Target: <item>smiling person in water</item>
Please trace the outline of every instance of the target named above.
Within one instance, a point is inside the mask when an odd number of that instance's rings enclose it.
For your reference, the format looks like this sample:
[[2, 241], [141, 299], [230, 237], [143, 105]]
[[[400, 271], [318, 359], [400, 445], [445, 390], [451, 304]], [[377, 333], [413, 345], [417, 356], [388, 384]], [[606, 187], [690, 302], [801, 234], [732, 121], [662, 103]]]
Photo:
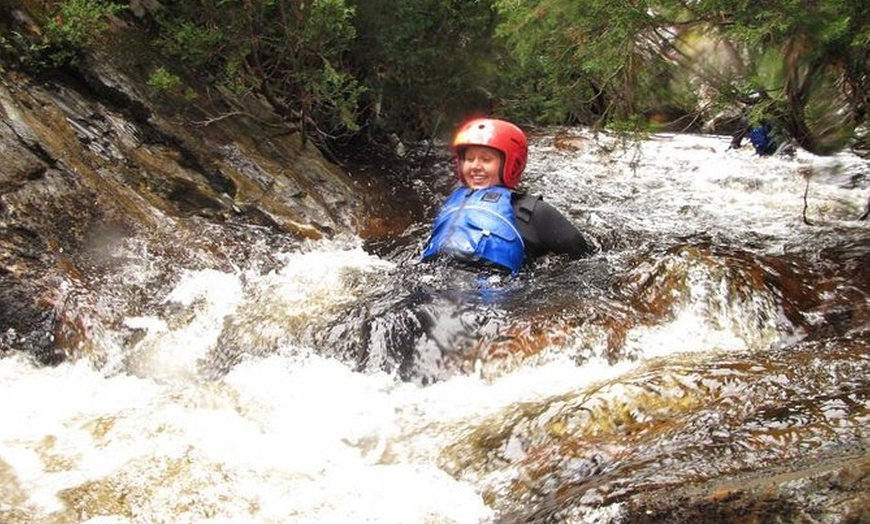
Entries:
[[573, 259], [591, 255], [596, 249], [565, 216], [539, 196], [534, 196], [515, 191], [526, 164], [528, 149], [526, 136], [520, 128], [510, 122], [488, 118], [476, 118], [460, 126], [452, 142], [460, 187], [454, 190], [442, 206], [435, 220], [431, 235], [423, 250], [422, 259], [426, 261], [443, 257], [502, 269], [516, 275], [526, 260], [550, 253], [567, 255]]

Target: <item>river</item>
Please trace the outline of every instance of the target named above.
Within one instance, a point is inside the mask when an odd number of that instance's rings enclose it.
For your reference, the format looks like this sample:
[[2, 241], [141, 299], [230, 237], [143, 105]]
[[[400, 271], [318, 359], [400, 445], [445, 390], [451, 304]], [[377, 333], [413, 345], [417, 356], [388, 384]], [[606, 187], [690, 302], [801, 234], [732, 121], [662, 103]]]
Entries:
[[[48, 367], [35, 366], [22, 355], [0, 359], [0, 521], [5, 524], [252, 523], [499, 523], [516, 522], [618, 523], [637, 510], [638, 494], [697, 489], [723, 478], [752, 483], [752, 472], [820, 467], [835, 460], [866, 460], [870, 414], [870, 222], [858, 220], [868, 202], [868, 162], [849, 154], [821, 158], [799, 150], [791, 155], [757, 158], [749, 146], [729, 151], [729, 137], [661, 133], [637, 144], [572, 128], [534, 134], [524, 185], [562, 210], [602, 247], [594, 256], [575, 262], [552, 257], [535, 263], [514, 280], [430, 266], [417, 261], [429, 224], [413, 220], [397, 238], [372, 240], [346, 236], [301, 243], [273, 240], [266, 228], [251, 228], [242, 235], [248, 257], [218, 266], [178, 270], [157, 307], [136, 306], [136, 293], [122, 295], [121, 320], [94, 330], [99, 357]], [[424, 169], [394, 180], [396, 199], [412, 192], [425, 207], [408, 212], [430, 217], [452, 180], [448, 163], [438, 154]], [[147, 281], [156, 262], [130, 244], [129, 264], [113, 276], [128, 287]], [[797, 497], [787, 511], [812, 513], [814, 501]], [[101, 324], [98, 304], [91, 323]]]

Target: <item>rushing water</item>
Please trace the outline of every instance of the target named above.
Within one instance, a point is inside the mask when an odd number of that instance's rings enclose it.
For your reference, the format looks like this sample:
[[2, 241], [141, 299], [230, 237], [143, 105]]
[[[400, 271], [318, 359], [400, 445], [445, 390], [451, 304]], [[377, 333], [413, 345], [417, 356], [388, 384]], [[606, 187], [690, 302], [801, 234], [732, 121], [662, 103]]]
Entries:
[[[748, 149], [727, 151], [728, 137], [661, 134], [636, 145], [568, 130], [534, 137], [525, 185], [564, 211], [602, 246], [599, 254], [584, 260], [544, 259], [513, 280], [417, 263], [429, 225], [415, 222], [398, 238], [370, 243], [349, 237], [281, 247], [256, 228], [244, 233], [247, 251], [262, 254], [212, 268], [180, 270], [155, 308], [126, 304], [121, 321], [98, 330], [99, 357], [42, 369], [19, 357], [0, 360], [0, 523], [362, 523], [619, 522], [631, 494], [688, 485], [766, 468], [847, 457], [867, 446], [870, 415], [870, 298], [870, 227], [858, 219], [868, 201], [867, 163], [849, 155], [821, 159], [799, 151], [790, 157], [758, 158]], [[429, 216], [450, 182], [449, 168], [441, 160], [397, 183], [422, 196]], [[152, 261], [131, 244], [130, 266], [118, 277], [129, 285], [148, 285]]]

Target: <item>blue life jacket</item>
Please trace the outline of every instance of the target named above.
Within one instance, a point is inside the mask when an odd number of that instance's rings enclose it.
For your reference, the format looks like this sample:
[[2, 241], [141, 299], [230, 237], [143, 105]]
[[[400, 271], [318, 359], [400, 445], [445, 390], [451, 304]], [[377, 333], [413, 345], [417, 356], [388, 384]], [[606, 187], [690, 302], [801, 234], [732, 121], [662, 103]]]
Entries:
[[761, 125], [757, 125], [750, 128], [748, 132], [748, 136], [750, 141], [754, 147], [757, 154], [761, 156], [769, 155], [774, 153], [776, 149], [776, 145], [771, 135], [772, 131], [772, 126], [766, 123]]
[[483, 261], [509, 270], [512, 274], [516, 274], [524, 262], [525, 252], [523, 240], [516, 226], [516, 219], [511, 201], [511, 190], [498, 186], [475, 190], [464, 187], [459, 188], [452, 193], [444, 203], [435, 220], [432, 233], [423, 251], [422, 260], [429, 260], [440, 255], [446, 255], [462, 261], [475, 262]]

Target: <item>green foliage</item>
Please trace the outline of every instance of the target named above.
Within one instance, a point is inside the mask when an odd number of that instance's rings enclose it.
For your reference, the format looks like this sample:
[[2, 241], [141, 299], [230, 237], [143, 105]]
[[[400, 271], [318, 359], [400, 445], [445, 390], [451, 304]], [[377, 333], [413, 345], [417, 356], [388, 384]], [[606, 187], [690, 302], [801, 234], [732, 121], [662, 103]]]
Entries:
[[492, 89], [504, 72], [501, 61], [502, 55], [491, 37], [497, 20], [488, 0], [445, 1], [441, 0], [368, 0], [355, 2], [357, 15], [355, 22], [358, 36], [351, 50], [352, 64], [359, 77], [371, 90], [367, 99], [369, 131], [389, 130], [411, 139], [449, 133], [456, 122], [473, 112], [488, 112], [492, 101]]
[[60, 4], [55, 14], [49, 18], [45, 28], [45, 35], [47, 43], [53, 48], [52, 54], [55, 63], [59, 65], [63, 63], [73, 62], [81, 52], [96, 42], [101, 34], [108, 28], [106, 17], [117, 13], [125, 7], [120, 5], [102, 0], [66, 0]]
[[870, 100], [870, 79], [868, 75], [867, 40], [870, 22], [870, 9], [865, 3], [848, 0], [773, 0], [764, 3], [748, 2], [727, 8], [723, 0], [710, 0], [699, 3], [699, 13], [711, 17], [718, 9], [727, 14], [727, 22], [717, 26], [722, 33], [744, 47], [747, 56], [745, 77], [750, 88], [765, 94], [759, 107], [749, 107], [752, 118], [765, 117], [779, 122], [801, 146], [813, 152], [824, 154], [839, 150], [847, 144], [856, 126], [867, 122], [867, 105]]
[[[866, 124], [870, 97], [867, 44], [870, 39], [870, 10], [865, 3], [848, 0], [700, 0], [685, 2], [678, 0], [628, 0], [620, 3], [607, 0], [492, 0], [502, 18], [496, 33], [509, 48], [517, 67], [510, 70], [513, 77], [502, 84], [498, 93], [510, 101], [510, 113], [542, 123], [600, 123], [612, 126], [639, 122], [634, 116], [669, 108], [700, 114], [727, 106], [746, 107], [752, 119], [775, 119], [808, 150], [827, 153], [846, 143], [845, 138], [862, 117]], [[751, 92], [763, 93], [762, 98], [750, 99]]]
[[608, 0], [547, 0], [531, 3], [514, 0], [495, 0], [494, 3], [503, 19], [496, 33], [512, 50], [522, 70], [533, 70], [536, 78], [520, 96], [546, 102], [539, 113], [538, 121], [542, 123], [563, 123], [567, 121], [589, 123], [611, 119], [625, 120], [642, 109], [656, 95], [661, 96], [667, 92], [662, 89], [655, 91], [657, 78], [669, 67], [666, 61], [658, 60], [666, 46], [661, 34], [665, 23], [655, 12], [649, 2], [612, 2]]
[[147, 85], [154, 90], [161, 92], [171, 90], [181, 85], [181, 80], [179, 76], [167, 71], [162, 65], [152, 72], [147, 82]]
[[0, 58], [13, 66], [32, 71], [40, 71], [75, 63], [83, 52], [97, 43], [108, 27], [107, 17], [124, 10], [124, 6], [106, 0], [66, 0], [58, 3], [52, 2], [41, 5], [46, 9], [39, 14], [42, 20], [41, 28], [28, 28], [28, 35], [23, 31], [9, 31], [8, 36], [0, 34]]
[[615, 119], [610, 122], [608, 126], [608, 130], [626, 139], [623, 148], [629, 143], [636, 143], [642, 140], [649, 138], [649, 132], [656, 126], [651, 126], [645, 117], [641, 115], [635, 115], [622, 119]]
[[[446, 134], [471, 113], [495, 114], [528, 124], [585, 124], [623, 130], [650, 130], [653, 115], [687, 113], [687, 122], [697, 122], [717, 111], [742, 109], [751, 120], [775, 120], [807, 150], [831, 153], [846, 144], [856, 126], [869, 124], [870, 84], [867, 49], [870, 45], [870, 6], [853, 0], [622, 0], [247, 0], [178, 0], [162, 4], [157, 41], [163, 51], [202, 72], [202, 76], [239, 94], [252, 93], [271, 104], [287, 123], [323, 145], [342, 141], [359, 133], [394, 133], [413, 139]], [[6, 66], [41, 69], [73, 63], [84, 50], [100, 41], [109, 17], [124, 8], [110, 0], [48, 0], [33, 17], [38, 28], [19, 24], [0, 32], [0, 58]], [[147, 81], [157, 91], [178, 90], [181, 82], [164, 68], [157, 68]]]
[[163, 50], [197, 69], [210, 72], [218, 82], [238, 93], [254, 92], [266, 99], [285, 120], [322, 145], [341, 136], [355, 133], [358, 128], [358, 99], [364, 89], [344, 64], [346, 53], [356, 34], [352, 22], [355, 11], [342, 0], [207, 0], [200, 2], [179, 2], [171, 5], [160, 19], [161, 31], [159, 42]]
[[45, 28], [48, 40], [57, 44], [74, 48], [82, 49], [94, 43], [96, 39], [107, 27], [105, 18], [122, 10], [123, 6], [101, 0], [66, 0], [60, 4], [56, 14], [50, 18]]
[[[211, 67], [219, 64], [226, 59], [223, 55], [225, 47], [232, 41], [228, 39], [228, 32], [213, 26], [202, 26], [184, 18], [175, 19], [167, 17], [162, 19], [164, 28], [159, 41], [165, 51], [191, 64]], [[244, 47], [238, 51], [244, 51]]]
[[336, 70], [326, 61], [323, 68], [316, 71], [308, 81], [313, 98], [320, 102], [311, 107], [312, 116], [318, 124], [327, 134], [333, 138], [346, 133], [352, 134], [360, 130], [358, 119], [358, 108], [356, 102], [366, 90], [357, 80], [350, 75]]

